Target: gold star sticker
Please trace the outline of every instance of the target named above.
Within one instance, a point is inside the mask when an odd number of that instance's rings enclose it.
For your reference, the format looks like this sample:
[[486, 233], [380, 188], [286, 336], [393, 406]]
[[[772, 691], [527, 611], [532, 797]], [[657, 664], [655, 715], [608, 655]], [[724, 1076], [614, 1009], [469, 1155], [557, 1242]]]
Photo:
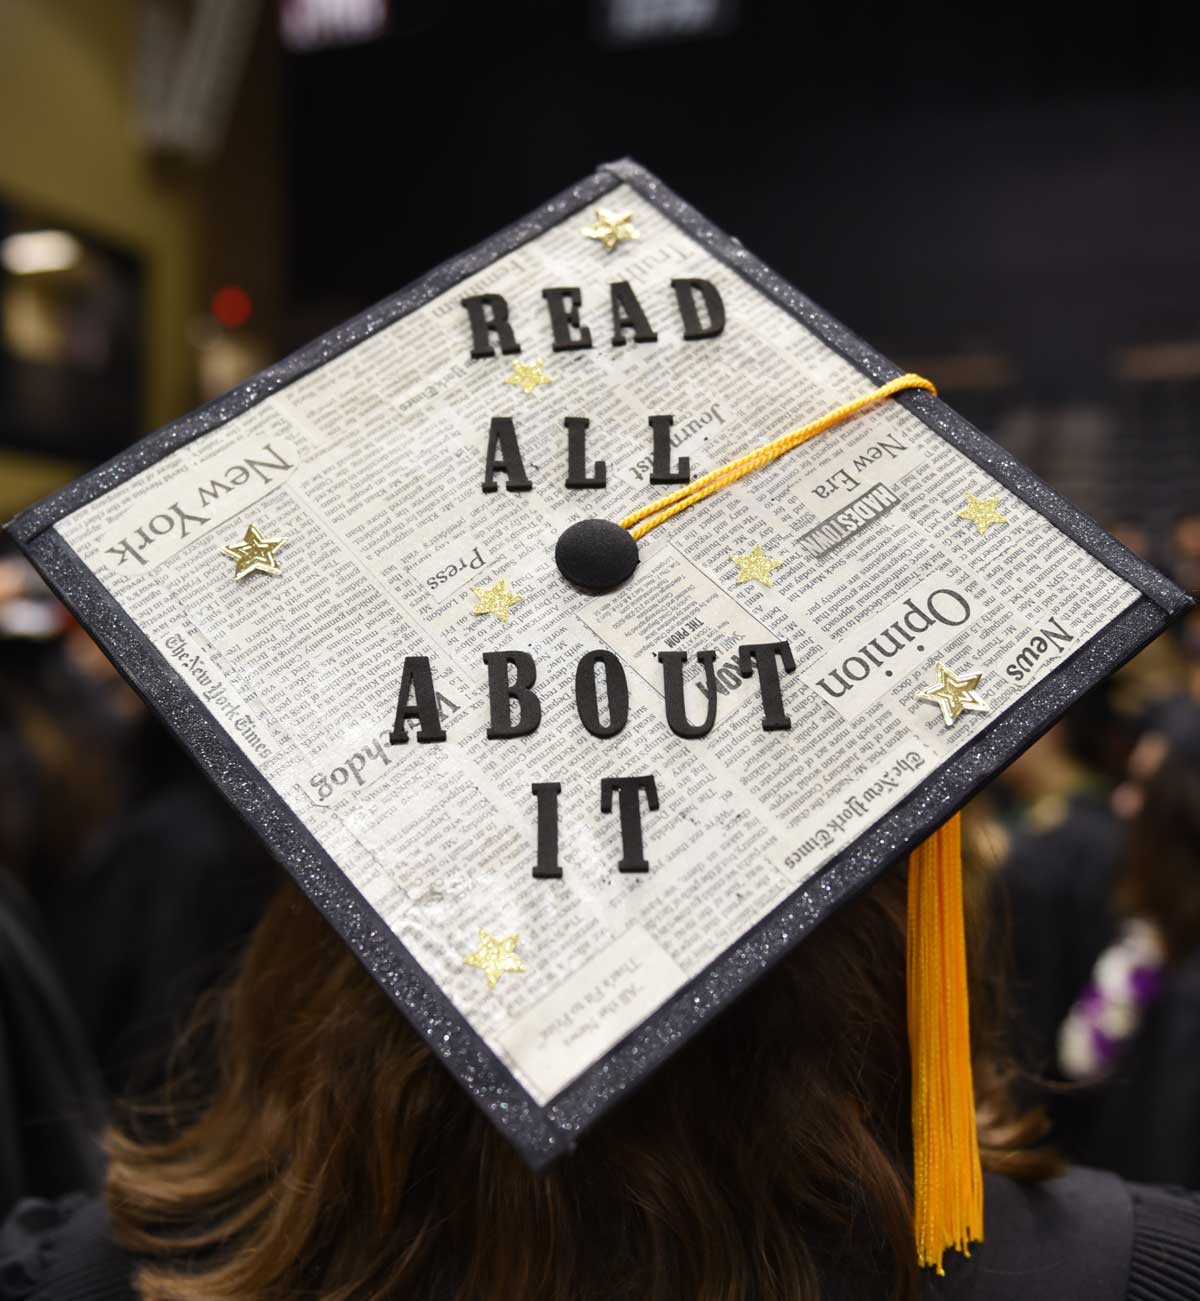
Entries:
[[917, 699], [939, 705], [946, 726], [951, 726], [963, 712], [989, 712], [989, 706], [974, 694], [982, 675], [976, 674], [961, 678], [957, 677], [940, 662], [935, 666], [939, 681], [938, 687], [925, 689], [917, 694]]
[[961, 519], [968, 520], [974, 524], [982, 537], [991, 526], [1008, 524], [1008, 520], [998, 510], [998, 498], [979, 498], [968, 492], [966, 496], [968, 505], [956, 516]]
[[526, 968], [514, 952], [520, 939], [516, 933], [502, 939], [497, 939], [484, 928], [479, 928], [480, 944], [478, 949], [464, 958], [464, 963], [482, 970], [486, 976], [489, 989], [494, 988], [504, 973], [524, 973]]
[[738, 569], [737, 585], [749, 581], [756, 581], [767, 587], [773, 586], [771, 575], [774, 570], [782, 566], [782, 562], [776, 561], [768, 557], [763, 551], [760, 544], [755, 544], [754, 548], [746, 555], [735, 555], [730, 558]]
[[510, 607], [525, 599], [507, 587], [507, 580], [502, 578], [490, 587], [473, 587], [472, 590], [477, 600], [476, 608], [471, 612], [475, 615], [494, 614], [501, 622], [508, 622]]
[[543, 360], [539, 358], [531, 364], [516, 361], [512, 363], [513, 373], [503, 379], [502, 383], [520, 388], [527, 396], [541, 386], [553, 383], [553, 379], [543, 372]]
[[256, 526], [252, 524], [247, 528], [243, 542], [222, 546], [222, 553], [236, 561], [235, 580], [240, 580], [249, 574], [258, 571], [277, 576], [282, 572], [274, 551], [288, 542], [288, 538], [264, 538]]
[[633, 223], [631, 210], [620, 214], [602, 207], [595, 208], [596, 220], [592, 226], [582, 229], [581, 233], [584, 237], [601, 242], [608, 253], [613, 251], [619, 242], [629, 239], [639, 239], [640, 235]]

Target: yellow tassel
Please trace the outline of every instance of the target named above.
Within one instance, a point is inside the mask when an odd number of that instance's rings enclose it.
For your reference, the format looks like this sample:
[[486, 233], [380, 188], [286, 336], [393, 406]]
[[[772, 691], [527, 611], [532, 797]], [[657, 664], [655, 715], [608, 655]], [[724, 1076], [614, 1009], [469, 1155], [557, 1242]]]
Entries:
[[969, 1255], [969, 1242], [983, 1240], [983, 1198], [971, 1063], [967, 978], [962, 897], [960, 818], [955, 815], [909, 856], [907, 968], [908, 1025], [912, 1076], [912, 1115], [915, 1198], [915, 1238], [919, 1264], [943, 1273], [942, 1260], [945, 1250], [951, 1247]]

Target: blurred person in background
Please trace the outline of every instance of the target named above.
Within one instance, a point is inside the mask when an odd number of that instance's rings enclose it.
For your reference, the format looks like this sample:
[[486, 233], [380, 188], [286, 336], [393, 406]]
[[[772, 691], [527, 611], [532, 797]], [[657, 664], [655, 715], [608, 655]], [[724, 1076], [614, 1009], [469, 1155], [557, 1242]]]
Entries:
[[1131, 748], [1130, 723], [1113, 709], [1112, 680], [1090, 693], [1007, 769], [989, 791], [1000, 842], [997, 906], [1006, 920], [1012, 947], [1014, 1032], [1019, 1056], [1035, 1072], [1045, 1071], [1052, 1060], [1056, 1030], [1095, 959], [1112, 934], [1108, 901], [1118, 846], [1117, 823], [1107, 800]]
[[108, 735], [83, 706], [78, 686], [59, 673], [57, 644], [71, 621], [20, 559], [0, 555], [0, 1212], [5, 1213], [22, 1197], [96, 1189], [102, 1177], [102, 1159], [94, 1137], [107, 1117], [104, 1088], [77, 1011], [65, 989], [38, 899], [62, 888], [61, 870], [81, 853], [114, 806], [116, 783], [106, 760]]
[[41, 905], [52, 901], [74, 865], [92, 849], [118, 816], [131, 794], [135, 742], [144, 713], [137, 698], [120, 680], [91, 640], [59, 605], [24, 560], [12, 555], [0, 559], [0, 741], [5, 753], [5, 779], [0, 788], [0, 857]]
[[1131, 755], [1126, 781], [1113, 792], [1113, 808], [1128, 827], [1110, 892], [1110, 934], [1056, 1034], [1056, 1064], [1062, 1078], [1092, 1087], [1080, 1096], [1065, 1095], [1057, 1109], [1070, 1115], [1068, 1134], [1073, 1156], [1130, 1177], [1200, 1188], [1200, 705], [1180, 699], [1161, 706]]
[[102, 1168], [95, 1136], [104, 1120], [108, 1095], [159, 1077], [173, 1035], [199, 992], [221, 972], [253, 926], [278, 878], [260, 843], [192, 768], [97, 648], [21, 558], [0, 555], [0, 1010], [0, 1203], [10, 1205], [20, 1195], [94, 1187]]

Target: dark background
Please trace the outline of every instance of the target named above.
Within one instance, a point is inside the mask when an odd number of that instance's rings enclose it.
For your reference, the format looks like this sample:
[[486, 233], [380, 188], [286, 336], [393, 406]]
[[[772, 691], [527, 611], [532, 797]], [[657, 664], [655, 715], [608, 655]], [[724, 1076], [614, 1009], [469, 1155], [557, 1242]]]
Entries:
[[289, 284], [298, 319], [308, 323], [372, 301], [518, 216], [606, 159], [631, 154], [820, 303], [905, 365], [923, 366], [964, 411], [1109, 520], [1129, 513], [1161, 526], [1199, 487], [1191, 444], [1200, 362], [1176, 344], [1197, 337], [1200, 100], [1179, 10], [1162, 4], [1133, 6], [1114, 24], [1052, 7], [741, 4], [715, 36], [622, 49], [604, 38], [604, 5], [520, 4], [455, 7], [369, 46], [290, 56], [286, 76], [290, 233]]
[[287, 82], [292, 285], [299, 300], [342, 294], [367, 300], [397, 287], [610, 158], [630, 153], [861, 333], [905, 348], [933, 351], [1002, 346], [1020, 363], [1026, 388], [1048, 398], [1103, 390], [1113, 346], [1193, 329], [1200, 272], [1196, 235], [1200, 204], [1200, 104], [1193, 93], [1194, 64], [1164, 6], [1135, 6], [1120, 25], [1081, 23], [1049, 6], [1026, 22], [1011, 8], [744, 4], [734, 29], [724, 36], [622, 50], [603, 43], [588, 6], [518, 3], [448, 9], [440, 19], [369, 46], [290, 57]]

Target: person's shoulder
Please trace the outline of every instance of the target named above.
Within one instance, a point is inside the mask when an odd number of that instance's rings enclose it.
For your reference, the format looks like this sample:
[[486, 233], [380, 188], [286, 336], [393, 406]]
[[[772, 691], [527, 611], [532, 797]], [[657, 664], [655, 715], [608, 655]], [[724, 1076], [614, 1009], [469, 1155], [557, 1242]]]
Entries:
[[0, 1228], [0, 1301], [136, 1301], [132, 1280], [134, 1260], [113, 1242], [105, 1203], [79, 1194], [54, 1200], [28, 1199], [21, 1201]]
[[1200, 1297], [1200, 1194], [1179, 1189], [1130, 1184], [1126, 1186], [1131, 1197], [1134, 1229], [1129, 1292], [1130, 1301], [1179, 1301]]
[[946, 1277], [931, 1281], [927, 1296], [956, 1301], [1005, 1301], [1019, 1295], [1023, 1301], [1060, 1301], [1064, 1298], [1087, 1297], [1091, 1301], [1193, 1301], [1200, 1296], [1200, 1197], [1185, 1192], [1130, 1184], [1113, 1174], [1074, 1166], [1059, 1177], [1038, 1183], [1027, 1183], [989, 1174], [985, 1180], [985, 1239], [968, 1259], [947, 1260]]

